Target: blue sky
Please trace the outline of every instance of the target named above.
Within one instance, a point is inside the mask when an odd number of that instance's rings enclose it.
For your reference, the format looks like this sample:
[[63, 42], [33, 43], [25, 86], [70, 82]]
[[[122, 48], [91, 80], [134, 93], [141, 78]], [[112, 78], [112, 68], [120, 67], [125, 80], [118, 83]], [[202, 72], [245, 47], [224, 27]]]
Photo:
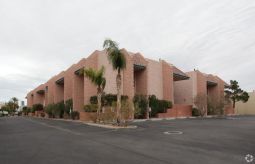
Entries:
[[14, 0], [0, 0], [0, 101], [6, 101], [15, 96], [23, 100], [27, 92], [47, 80], [52, 76], [67, 68], [72, 64], [89, 55], [96, 49], [101, 50], [104, 38], [111, 38], [119, 43], [123, 47], [133, 52], [140, 52], [146, 57], [158, 60], [160, 58], [172, 63], [184, 71], [190, 71], [194, 68], [206, 73], [217, 74], [226, 81], [233, 79], [238, 81], [243, 89], [250, 91], [255, 89], [255, 34], [255, 0], [149, 0], [119, 0], [95, 0], [91, 1], [81, 0], [26, 0], [22, 1]]

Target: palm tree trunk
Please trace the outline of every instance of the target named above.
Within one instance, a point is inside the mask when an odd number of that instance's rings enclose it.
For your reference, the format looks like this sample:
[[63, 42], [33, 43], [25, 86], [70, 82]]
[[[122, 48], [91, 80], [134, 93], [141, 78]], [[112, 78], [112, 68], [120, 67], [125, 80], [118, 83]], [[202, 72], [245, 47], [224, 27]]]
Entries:
[[120, 91], [121, 87], [121, 75], [119, 70], [116, 78], [117, 90], [117, 123], [119, 126], [121, 119], [120, 113], [121, 103], [121, 95]]
[[98, 88], [98, 92], [97, 97], [98, 103], [97, 116], [97, 121], [100, 121], [100, 117], [101, 103], [101, 99], [102, 95], [101, 90], [102, 89]]

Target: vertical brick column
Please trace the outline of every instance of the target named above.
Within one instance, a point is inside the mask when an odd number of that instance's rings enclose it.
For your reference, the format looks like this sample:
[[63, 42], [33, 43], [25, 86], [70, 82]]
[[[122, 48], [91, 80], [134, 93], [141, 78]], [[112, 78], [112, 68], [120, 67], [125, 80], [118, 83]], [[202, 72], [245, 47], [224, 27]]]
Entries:
[[76, 111], [83, 111], [84, 101], [84, 78], [85, 77], [76, 75], [74, 76], [73, 89], [73, 109]]
[[174, 95], [173, 84], [173, 70], [172, 66], [171, 66], [166, 62], [163, 60], [161, 60], [162, 66], [163, 82], [163, 99], [166, 100], [172, 101], [174, 104], [173, 93]]
[[[195, 96], [199, 94], [199, 95], [203, 95], [207, 96], [207, 80], [204, 74], [198, 71], [196, 71], [196, 84], [195, 82], [196, 86], [196, 91]], [[205, 104], [207, 104], [207, 97], [206, 99], [205, 97]], [[204, 115], [207, 115], [207, 105], [206, 106], [206, 114]]]
[[27, 96], [27, 106], [31, 108], [33, 105], [33, 92], [32, 91], [28, 93]]
[[122, 85], [123, 91], [123, 95], [127, 95], [128, 96], [130, 101], [132, 101], [133, 97], [135, 93], [134, 92], [134, 69], [133, 62], [131, 57], [125, 49], [124, 49], [121, 51], [125, 54], [126, 62], [126, 69], [124, 69], [122, 78], [123, 86]]
[[[91, 83], [91, 82], [88, 78], [84, 77], [84, 104], [88, 104], [91, 96], [93, 96], [97, 94], [97, 90], [95, 85]], [[97, 63], [99, 51], [94, 51], [86, 60], [85, 64], [85, 68], [89, 68], [98, 69], [97, 67]]]
[[48, 105], [54, 103], [54, 99], [55, 85], [55, 77], [52, 78], [45, 84], [46, 85], [44, 86], [48, 88], [46, 92], [46, 105]]
[[55, 82], [62, 78], [65, 78], [65, 73], [63, 70], [62, 72], [58, 74], [58, 75], [54, 77], [53, 85], [54, 91], [54, 103], [58, 103], [64, 100], [64, 87], [65, 83], [64, 85], [62, 84], [58, 84]]
[[65, 71], [64, 86], [64, 101], [71, 99], [73, 99], [73, 86], [74, 76], [77, 76], [74, 74], [75, 70], [75, 64], [73, 65], [68, 69]]

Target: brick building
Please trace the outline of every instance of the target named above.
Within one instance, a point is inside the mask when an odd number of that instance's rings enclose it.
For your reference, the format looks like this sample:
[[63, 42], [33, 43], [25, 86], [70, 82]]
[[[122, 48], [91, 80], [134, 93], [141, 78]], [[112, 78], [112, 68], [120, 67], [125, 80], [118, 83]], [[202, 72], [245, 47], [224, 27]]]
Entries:
[[[121, 91], [122, 95], [127, 95], [131, 101], [135, 94], [151, 95], [153, 94], [157, 96], [157, 98], [171, 101], [175, 104], [172, 111], [179, 109], [181, 115], [175, 114], [166, 114], [159, 115], [159, 117], [180, 116], [191, 115], [191, 107], [192, 103], [188, 103], [182, 100], [181, 96], [176, 92], [182, 92], [182, 91], [178, 84], [185, 84], [189, 82], [189, 76], [193, 77], [191, 73], [186, 74], [171, 64], [170, 64], [163, 60], [157, 61], [145, 58], [139, 53], [133, 53], [123, 49], [122, 50], [126, 58], [126, 68], [122, 73], [122, 80]], [[27, 94], [27, 103], [28, 107], [32, 107], [33, 105], [39, 103], [45, 106], [49, 104], [56, 103], [70, 99], [73, 99], [73, 109], [80, 112], [83, 112], [83, 106], [89, 103], [90, 97], [96, 95], [96, 86], [91, 83], [87, 78], [79, 75], [79, 70], [85, 68], [91, 68], [98, 69], [103, 65], [105, 68], [105, 74], [106, 82], [105, 93], [109, 93], [116, 94], [116, 79], [117, 71], [114, 71], [107, 58], [106, 52], [96, 50], [89, 56], [80, 60], [77, 64], [73, 64], [70, 68], [54, 76], [45, 83], [39, 86]], [[193, 98], [187, 97], [186, 100], [189, 101]], [[183, 96], [192, 96], [190, 95], [181, 95]]]
[[[194, 103], [196, 96], [200, 95], [206, 97], [206, 99], [204, 99], [204, 103], [207, 104], [209, 100], [210, 101], [217, 104], [222, 103], [224, 103], [224, 91], [225, 85], [228, 85], [222, 79], [217, 76], [210, 74], [206, 74], [201, 72], [197, 70], [189, 72], [185, 73], [190, 77], [188, 80], [182, 81], [175, 81], [174, 84], [174, 95], [175, 103], [180, 104], [185, 104], [194, 106], [195, 103]], [[226, 105], [225, 103], [224, 108], [226, 114], [233, 114], [234, 110], [232, 109], [231, 104]], [[206, 110], [207, 110], [207, 106], [206, 105]]]

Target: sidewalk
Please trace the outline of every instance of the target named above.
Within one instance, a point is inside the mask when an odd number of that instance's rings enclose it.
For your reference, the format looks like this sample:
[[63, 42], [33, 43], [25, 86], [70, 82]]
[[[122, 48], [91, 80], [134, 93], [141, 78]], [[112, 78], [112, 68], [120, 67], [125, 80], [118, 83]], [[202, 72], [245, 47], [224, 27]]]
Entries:
[[228, 115], [210, 115], [203, 117], [196, 117], [192, 116], [190, 117], [177, 117], [161, 118], [157, 118], [141, 119], [135, 119], [131, 122], [137, 122], [152, 121], [156, 121], [169, 120], [184, 119], [189, 119], [204, 118], [217, 118], [224, 117], [239, 116], [235, 114], [230, 114]]

